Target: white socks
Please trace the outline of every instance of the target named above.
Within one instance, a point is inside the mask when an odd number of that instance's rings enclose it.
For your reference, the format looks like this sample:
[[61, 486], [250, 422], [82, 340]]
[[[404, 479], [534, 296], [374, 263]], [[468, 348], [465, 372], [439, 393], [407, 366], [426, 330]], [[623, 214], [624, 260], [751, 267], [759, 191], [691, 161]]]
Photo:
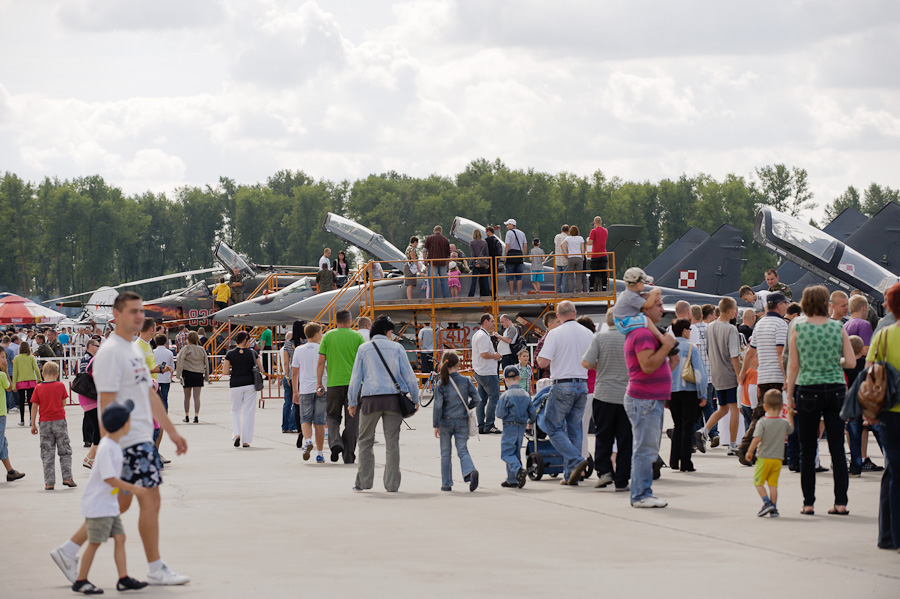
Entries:
[[160, 558], [148, 564], [150, 574], [154, 574], [160, 571], [164, 565]]

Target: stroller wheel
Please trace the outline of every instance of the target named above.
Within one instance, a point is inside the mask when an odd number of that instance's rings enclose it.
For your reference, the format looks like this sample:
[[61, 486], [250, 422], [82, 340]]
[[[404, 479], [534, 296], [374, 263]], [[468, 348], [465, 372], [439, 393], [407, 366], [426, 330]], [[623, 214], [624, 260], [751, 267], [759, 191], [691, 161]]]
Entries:
[[527, 459], [526, 466], [528, 477], [532, 480], [539, 480], [543, 477], [545, 466], [542, 456], [537, 452], [532, 452]]

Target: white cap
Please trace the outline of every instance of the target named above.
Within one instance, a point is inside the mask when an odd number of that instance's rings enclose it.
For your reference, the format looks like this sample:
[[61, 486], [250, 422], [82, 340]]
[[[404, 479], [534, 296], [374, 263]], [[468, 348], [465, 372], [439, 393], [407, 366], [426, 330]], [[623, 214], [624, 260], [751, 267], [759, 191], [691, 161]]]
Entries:
[[504, 225], [507, 225], [512, 224], [513, 226], [517, 226], [517, 221], [514, 219], [510, 219], [506, 221], [505, 220]]
[[448, 267], [449, 265], [449, 270], [455, 270], [457, 267], [457, 263], [454, 261], [450, 261]]
[[649, 284], [653, 284], [653, 277], [649, 276], [639, 267], [631, 267], [623, 274], [623, 281], [627, 284], [633, 284], [643, 282]]

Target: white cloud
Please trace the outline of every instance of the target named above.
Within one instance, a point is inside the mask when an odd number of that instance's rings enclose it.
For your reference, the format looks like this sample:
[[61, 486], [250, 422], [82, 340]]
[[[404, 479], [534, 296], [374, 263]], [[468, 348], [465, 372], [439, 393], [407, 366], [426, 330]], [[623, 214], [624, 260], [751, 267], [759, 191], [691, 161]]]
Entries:
[[67, 0], [60, 4], [56, 11], [56, 16], [63, 25], [71, 30], [96, 32], [125, 30], [154, 30], [204, 28], [218, 23], [224, 16], [220, 2], [215, 0]]
[[619, 72], [615, 72], [610, 76], [608, 84], [601, 96], [601, 105], [612, 113], [615, 118], [625, 122], [649, 123], [655, 125], [682, 124], [690, 122], [701, 116], [694, 105], [694, 94], [689, 87], [679, 88], [671, 77], [660, 75], [647, 77]]

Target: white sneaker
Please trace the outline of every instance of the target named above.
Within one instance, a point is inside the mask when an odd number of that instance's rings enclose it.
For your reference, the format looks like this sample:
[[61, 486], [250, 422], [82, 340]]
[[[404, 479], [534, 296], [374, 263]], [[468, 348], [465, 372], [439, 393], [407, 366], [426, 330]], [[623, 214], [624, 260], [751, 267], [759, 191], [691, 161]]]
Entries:
[[62, 551], [62, 547], [57, 547], [50, 552], [50, 556], [66, 577], [70, 583], [74, 583], [77, 579], [79, 558], [77, 556], [73, 559], [68, 556]]
[[636, 502], [632, 502], [632, 507], [639, 508], [663, 508], [667, 506], [667, 502], [665, 500], [658, 498], [654, 496], [650, 496]]
[[170, 569], [167, 565], [163, 564], [162, 566], [155, 574], [151, 572], [147, 574], [146, 581], [151, 585], [179, 585], [184, 584], [190, 581], [190, 577], [179, 574]]
[[604, 488], [609, 485], [613, 483], [613, 477], [611, 473], [604, 473], [595, 485], [595, 488]]

